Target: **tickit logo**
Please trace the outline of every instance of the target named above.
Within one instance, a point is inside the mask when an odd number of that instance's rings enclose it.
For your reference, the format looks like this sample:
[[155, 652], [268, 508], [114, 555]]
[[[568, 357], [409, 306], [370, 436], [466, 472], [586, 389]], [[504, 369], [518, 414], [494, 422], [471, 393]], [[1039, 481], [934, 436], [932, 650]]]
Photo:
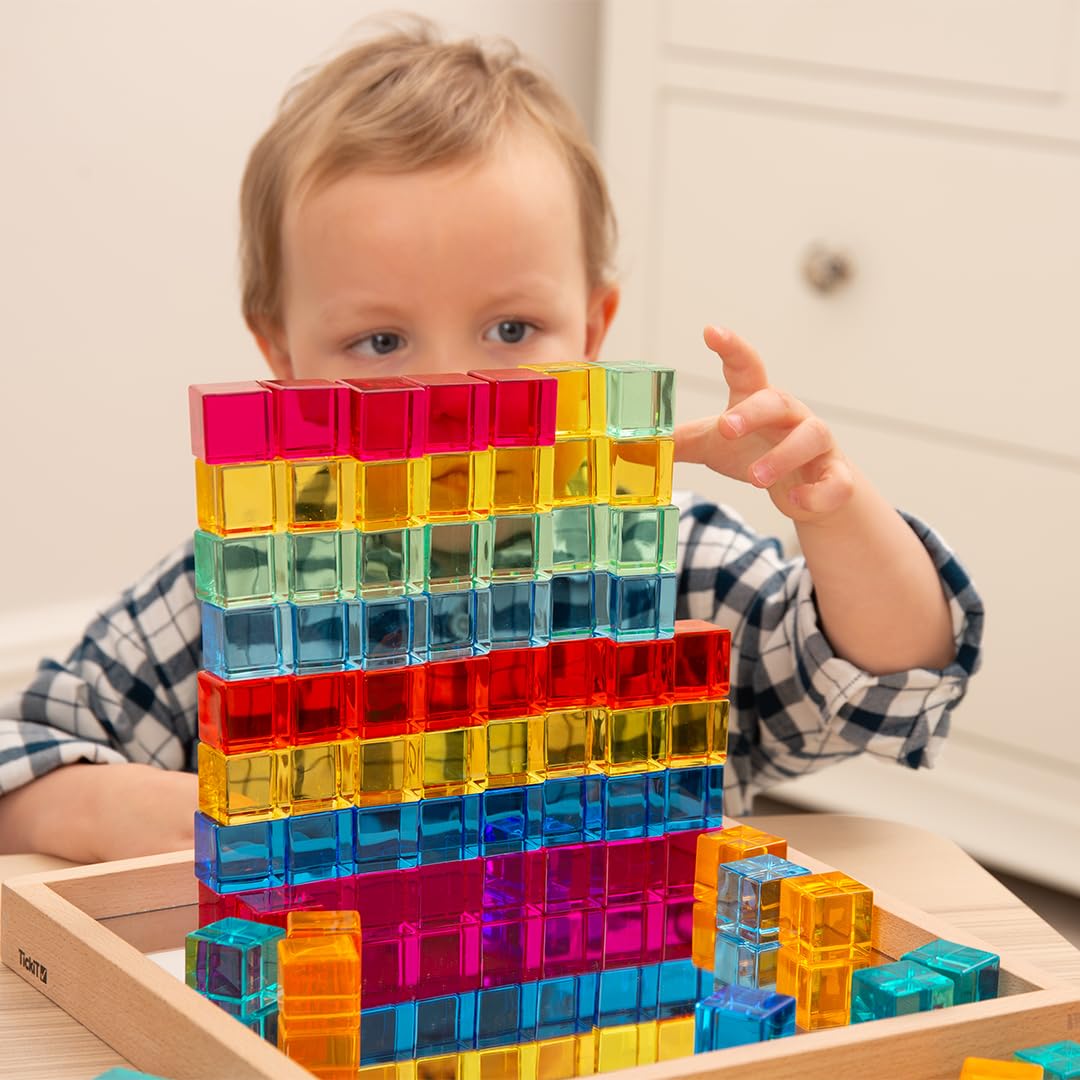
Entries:
[[35, 977], [45, 985], [48, 981], [48, 972], [45, 966], [31, 957], [21, 949], [18, 949], [19, 961], [22, 968]]

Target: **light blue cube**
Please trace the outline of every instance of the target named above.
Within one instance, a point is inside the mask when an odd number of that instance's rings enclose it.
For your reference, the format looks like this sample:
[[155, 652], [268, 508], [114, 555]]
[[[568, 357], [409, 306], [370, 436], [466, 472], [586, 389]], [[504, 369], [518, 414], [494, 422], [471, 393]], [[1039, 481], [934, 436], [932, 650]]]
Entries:
[[737, 986], [728, 986], [717, 990], [695, 1006], [695, 1054], [793, 1035], [795, 1031], [795, 998], [772, 991]]
[[953, 984], [950, 979], [908, 959], [879, 966], [855, 970], [852, 975], [851, 1008], [851, 1022], [855, 1023], [934, 1010], [953, 1005]]
[[954, 985], [954, 1005], [997, 998], [1000, 967], [1000, 960], [996, 954], [947, 941], [943, 939], [938, 939], [905, 954], [900, 959], [913, 961], [951, 979]]
[[780, 888], [784, 879], [811, 874], [809, 869], [772, 854], [765, 854], [721, 865], [718, 872], [717, 891], [717, 930], [753, 943], [778, 940]]

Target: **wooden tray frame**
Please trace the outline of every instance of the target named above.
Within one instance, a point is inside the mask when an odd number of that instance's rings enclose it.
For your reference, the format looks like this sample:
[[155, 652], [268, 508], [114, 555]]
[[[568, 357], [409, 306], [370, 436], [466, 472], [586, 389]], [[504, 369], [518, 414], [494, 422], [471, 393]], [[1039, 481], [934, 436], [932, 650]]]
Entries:
[[[180, 1080], [303, 1080], [311, 1075], [97, 921], [125, 915], [184, 907], [198, 903], [191, 850], [28, 876], [4, 883], [0, 897], [0, 960], [141, 1070]], [[1001, 998], [927, 1013], [828, 1030], [635, 1068], [617, 1074], [630, 1080], [700, 1080], [720, 1074], [728, 1080], [831, 1080], [844, 1076], [904, 1080], [955, 1080], [965, 1056], [1009, 1058], [1016, 1048], [1076, 1037], [1080, 1029], [1080, 988], [1002, 954]], [[875, 892], [874, 948], [893, 958], [938, 936], [985, 949], [984, 944], [917, 909]], [[152, 931], [138, 945], [147, 951], [176, 947], [176, 939], [154, 940]], [[789, 857], [817, 872], [832, 868], [793, 849]]]

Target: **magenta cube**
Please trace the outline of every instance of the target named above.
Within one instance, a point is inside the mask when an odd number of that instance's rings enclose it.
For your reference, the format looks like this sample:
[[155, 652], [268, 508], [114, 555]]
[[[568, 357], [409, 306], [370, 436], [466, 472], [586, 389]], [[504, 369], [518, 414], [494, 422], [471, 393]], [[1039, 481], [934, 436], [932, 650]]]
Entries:
[[482, 927], [481, 950], [481, 985], [485, 987], [500, 986], [540, 979], [542, 964], [543, 923], [537, 915], [526, 918], [500, 922], [484, 923]]
[[555, 440], [556, 401], [557, 381], [554, 377], [521, 369], [486, 369], [469, 371], [470, 375], [491, 384], [490, 424], [490, 440], [492, 446], [516, 446], [553, 445]]
[[486, 381], [459, 373], [411, 374], [408, 379], [425, 389], [425, 450], [427, 454], [484, 450], [489, 446], [490, 387]]
[[653, 899], [662, 899], [665, 893], [667, 849], [665, 836], [652, 838], [610, 841], [605, 845], [607, 902], [611, 905], [628, 904], [640, 904]]
[[658, 900], [643, 904], [630, 904], [611, 906], [604, 910], [605, 925], [603, 957], [604, 968], [638, 966], [661, 962], [663, 955], [665, 920], [665, 905]]
[[669, 894], [664, 906], [665, 917], [664, 928], [663, 961], [682, 959], [692, 956], [692, 916], [694, 900], [693, 896], [673, 896]]
[[430, 997], [466, 992], [480, 987], [480, 929], [478, 924], [466, 923], [432, 928], [422, 928], [419, 934], [418, 965], [418, 981], [423, 996]]
[[192, 454], [209, 464], [215, 464], [269, 460], [274, 456], [272, 428], [271, 392], [256, 381], [189, 385], [189, 405]]
[[342, 384], [326, 379], [305, 379], [301, 380], [260, 380], [260, 384], [271, 392], [274, 441], [274, 456], [291, 459], [340, 455], [348, 452], [348, 389]]
[[484, 870], [482, 916], [484, 920], [503, 921], [539, 913], [543, 907], [545, 887], [547, 848], [529, 851], [508, 853], [484, 859]]
[[378, 939], [371, 939], [366, 932], [362, 935], [361, 958], [361, 999], [365, 1008], [395, 1003], [415, 995], [418, 985], [419, 939], [415, 932]]
[[550, 978], [563, 975], [581, 974], [600, 970], [603, 961], [604, 913], [602, 909], [546, 914], [543, 918], [543, 947], [542, 978]]
[[583, 908], [595, 908], [603, 906], [605, 899], [605, 845], [599, 842], [557, 846], [548, 849], [545, 903], [545, 911], [550, 912]]
[[[357, 876], [349, 880], [353, 881], [355, 901], [349, 907], [359, 911], [365, 940], [369, 937], [389, 936], [397, 933], [403, 928], [416, 927], [420, 920], [419, 889], [419, 874], [417, 868], [385, 870]], [[326, 910], [335, 910], [327, 905]]]
[[348, 390], [349, 455], [361, 460], [398, 460], [422, 456], [424, 449], [425, 389], [405, 377], [390, 376], [377, 378], [340, 380]]
[[481, 908], [484, 883], [484, 868], [480, 859], [469, 859], [442, 863], [425, 865], [418, 868], [420, 915], [420, 923], [425, 928], [438, 925], [478, 920]]

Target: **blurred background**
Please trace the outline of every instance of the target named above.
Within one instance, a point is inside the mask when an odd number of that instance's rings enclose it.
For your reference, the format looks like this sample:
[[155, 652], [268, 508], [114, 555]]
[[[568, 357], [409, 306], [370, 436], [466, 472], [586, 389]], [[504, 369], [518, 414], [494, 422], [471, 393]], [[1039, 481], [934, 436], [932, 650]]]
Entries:
[[[769, 794], [779, 803], [904, 820], [946, 834], [997, 870], [1053, 889], [1043, 899], [1076, 912], [1080, 885], [1080, 713], [1071, 680], [1079, 658], [1080, 334], [1075, 317], [1080, 279], [1080, 25], [1076, 0], [448, 0], [407, 7], [437, 19], [449, 33], [507, 34], [548, 71], [580, 111], [602, 152], [620, 216], [624, 302], [605, 356], [663, 361], [678, 367], [679, 418], [720, 412], [726, 402], [716, 362], [699, 338], [706, 321], [730, 324], [762, 351], [774, 381], [808, 402], [830, 422], [845, 449], [897, 505], [932, 523], [961, 554], [989, 610], [984, 669], [959, 711], [940, 767], [918, 774], [867, 759], [791, 782]], [[235, 199], [246, 155], [293, 79], [355, 40], [381, 3], [220, 0], [179, 5], [128, 0], [50, 0], [0, 8], [0, 293], [3, 317], [4, 565], [10, 569], [0, 601], [0, 693], [26, 681], [41, 654], [65, 654], [88, 616], [191, 532], [194, 520], [186, 404], [187, 383], [261, 376], [261, 360], [238, 314]], [[794, 532], [760, 492], [686, 468], [676, 480], [731, 505], [794, 552]]]

